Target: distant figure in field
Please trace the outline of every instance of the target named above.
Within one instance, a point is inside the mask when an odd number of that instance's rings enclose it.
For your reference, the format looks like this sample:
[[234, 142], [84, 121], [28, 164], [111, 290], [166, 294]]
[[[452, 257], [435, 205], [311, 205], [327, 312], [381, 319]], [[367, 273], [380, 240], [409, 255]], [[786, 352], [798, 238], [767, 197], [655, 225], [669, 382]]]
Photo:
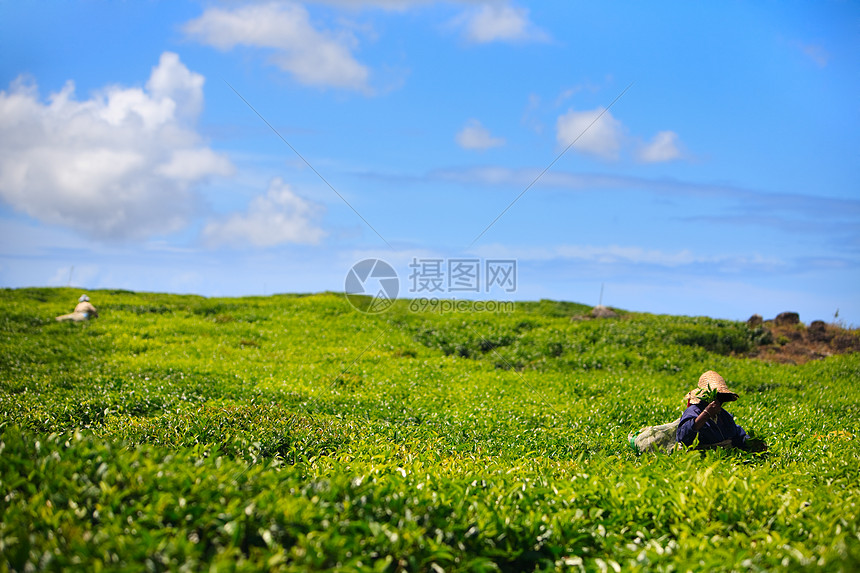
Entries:
[[77, 305], [72, 313], [56, 317], [56, 321], [67, 321], [80, 322], [88, 320], [91, 318], [98, 318], [98, 310], [91, 304], [88, 296], [85, 294], [80, 297]]
[[727, 387], [725, 380], [717, 372], [708, 371], [700, 376], [697, 388], [691, 391], [685, 396], [687, 407], [680, 419], [676, 434], [677, 441], [687, 446], [692, 446], [698, 435], [698, 449], [709, 449], [717, 447], [735, 447], [755, 452], [765, 451], [768, 447], [760, 440], [750, 438], [741, 426], [736, 424], [732, 415], [721, 407], [724, 403], [738, 400], [738, 395]]

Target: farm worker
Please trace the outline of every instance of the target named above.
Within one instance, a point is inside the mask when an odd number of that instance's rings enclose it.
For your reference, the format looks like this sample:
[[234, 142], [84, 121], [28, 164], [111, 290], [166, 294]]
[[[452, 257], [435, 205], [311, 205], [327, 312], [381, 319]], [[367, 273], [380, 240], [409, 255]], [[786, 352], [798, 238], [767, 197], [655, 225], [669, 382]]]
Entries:
[[56, 317], [56, 321], [70, 321], [79, 322], [98, 317], [98, 311], [90, 302], [89, 297], [84, 293], [79, 299], [78, 303], [72, 313]]
[[[688, 393], [685, 397], [688, 406], [680, 419], [676, 434], [677, 441], [690, 447], [698, 434], [700, 449], [708, 449], [716, 447], [734, 447], [754, 451], [763, 451], [767, 449], [765, 444], [759, 440], [749, 438], [743, 428], [735, 423], [733, 416], [722, 407], [724, 403], [738, 400], [738, 395], [727, 387], [725, 380], [717, 372], [707, 371], [699, 377], [698, 387]], [[715, 389], [717, 393], [715, 399], [710, 400], [704, 394]]]

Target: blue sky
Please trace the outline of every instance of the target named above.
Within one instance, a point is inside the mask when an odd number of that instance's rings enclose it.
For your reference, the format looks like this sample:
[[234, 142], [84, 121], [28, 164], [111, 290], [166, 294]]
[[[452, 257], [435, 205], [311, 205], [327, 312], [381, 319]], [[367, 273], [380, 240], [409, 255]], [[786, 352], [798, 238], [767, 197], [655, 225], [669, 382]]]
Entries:
[[547, 298], [596, 304], [603, 286], [603, 303], [632, 310], [743, 319], [797, 310], [805, 322], [820, 319], [860, 324], [860, 8], [852, 2], [695, 3], [332, 0], [315, 2], [57, 2], [46, 5], [0, 0], [0, 284], [13, 287], [50, 285], [194, 293], [221, 296], [341, 290], [351, 265], [372, 256], [390, 262], [401, 278], [401, 296], [444, 296], [451, 293], [408, 292], [411, 261], [516, 259], [517, 292], [483, 291], [469, 296], [531, 300]]

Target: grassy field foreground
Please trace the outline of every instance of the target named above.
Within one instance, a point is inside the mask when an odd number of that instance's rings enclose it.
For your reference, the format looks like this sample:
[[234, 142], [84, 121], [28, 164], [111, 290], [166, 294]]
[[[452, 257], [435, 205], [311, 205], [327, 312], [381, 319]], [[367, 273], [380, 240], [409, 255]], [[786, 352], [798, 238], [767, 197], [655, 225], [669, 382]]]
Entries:
[[[618, 319], [570, 321], [587, 307], [548, 301], [520, 303], [512, 314], [410, 312], [404, 300], [382, 316], [361, 315], [336, 294], [222, 299], [115, 291], [89, 292], [102, 317], [87, 324], [56, 323], [53, 317], [70, 311], [80, 292], [72, 289], [5, 289], [0, 298], [0, 570], [299, 571], [322, 569], [382, 571], [600, 571], [857, 570], [860, 566], [860, 415], [860, 354], [846, 354], [795, 366], [739, 358], [756, 346], [762, 333], [731, 321], [625, 313]], [[742, 397], [728, 408], [747, 431], [768, 441], [770, 452], [760, 456], [739, 451], [636, 456], [626, 445], [629, 431], [678, 418], [684, 395], [709, 368], [719, 371]]]

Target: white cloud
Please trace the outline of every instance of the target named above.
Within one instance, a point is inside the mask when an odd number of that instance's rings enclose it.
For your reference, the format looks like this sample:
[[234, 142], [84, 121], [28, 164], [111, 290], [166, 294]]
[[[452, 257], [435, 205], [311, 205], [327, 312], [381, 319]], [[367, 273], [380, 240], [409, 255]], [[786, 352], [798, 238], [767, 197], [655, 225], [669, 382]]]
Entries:
[[674, 252], [667, 252], [655, 249], [647, 249], [637, 246], [623, 246], [613, 245], [596, 247], [592, 246], [577, 246], [567, 245], [558, 247], [555, 251], [557, 256], [561, 258], [590, 261], [606, 264], [622, 263], [651, 264], [662, 266], [673, 267], [701, 262], [710, 262], [707, 258], [695, 256], [692, 252], [686, 249]]
[[196, 118], [203, 106], [203, 86], [206, 80], [202, 75], [191, 71], [182, 64], [177, 54], [166, 52], [161, 57], [159, 65], [153, 69], [146, 86], [151, 96], [159, 100], [173, 101], [180, 115], [186, 118]]
[[157, 167], [156, 173], [178, 181], [192, 181], [197, 180], [211, 173], [222, 173], [224, 158], [220, 155], [208, 148], [199, 149], [179, 149], [173, 152], [168, 161]]
[[188, 70], [174, 53], [164, 52], [144, 89], [111, 86], [83, 101], [74, 99], [74, 85], [70, 80], [60, 92], [49, 95], [48, 103], [41, 102], [36, 85], [18, 78], [7, 92], [0, 90], [0, 197], [14, 208], [44, 222], [61, 225], [101, 239], [139, 238], [178, 230], [185, 225], [194, 205], [194, 185], [209, 176], [232, 174], [233, 167], [228, 159], [206, 147], [192, 125], [202, 106], [204, 77]]
[[549, 35], [529, 20], [529, 13], [527, 9], [499, 3], [485, 3], [478, 7], [468, 11], [455, 20], [453, 24], [464, 29], [465, 36], [469, 41], [477, 43], [487, 43], [500, 41], [511, 42], [544, 41], [549, 40]]
[[311, 24], [308, 12], [302, 5], [294, 3], [273, 3], [253, 4], [230, 9], [213, 7], [208, 9], [198, 18], [187, 23], [184, 28], [186, 34], [202, 43], [224, 50], [230, 50], [239, 45], [273, 49], [272, 62], [283, 70], [293, 75], [298, 82], [306, 85], [352, 89], [368, 92], [369, 69], [354, 58], [351, 51], [356, 42], [353, 37], [344, 32], [338, 35], [319, 31]]
[[[549, 170], [541, 175], [542, 170], [537, 168], [512, 168], [500, 166], [478, 166], [474, 167], [441, 169], [430, 172], [429, 176], [430, 180], [452, 181], [460, 183], [485, 185], [520, 186], [524, 187], [534, 182], [538, 186], [554, 187], [577, 190], [610, 189], [621, 189], [632, 186], [654, 186], [650, 180], [632, 178], [614, 175], [588, 174]], [[539, 180], [535, 181], [539, 175]]]
[[456, 134], [456, 141], [463, 149], [474, 149], [481, 150], [501, 146], [505, 144], [504, 138], [493, 137], [487, 129], [476, 119], [471, 119], [461, 131]]
[[765, 267], [770, 269], [787, 268], [787, 263], [781, 259], [754, 254], [750, 255], [706, 255], [696, 254], [689, 250], [667, 251], [631, 245], [559, 245], [552, 247], [520, 248], [504, 245], [489, 245], [475, 250], [475, 254], [485, 258], [508, 257], [523, 261], [541, 262], [545, 261], [564, 260], [592, 263], [602, 265], [651, 265], [668, 268], [677, 268], [695, 265], [710, 265], [722, 272], [739, 272], [744, 269]]
[[[600, 84], [587, 80], [583, 82], [572, 86], [561, 91], [553, 104], [557, 107], [563, 106], [564, 102], [576, 95], [584, 92], [594, 94], [599, 92], [601, 88]], [[611, 81], [611, 77], [607, 76], [607, 82]]]
[[605, 159], [613, 160], [618, 158], [624, 137], [624, 128], [621, 122], [613, 117], [611, 113], [600, 107], [594, 110], [582, 111], [571, 110], [558, 117], [556, 126], [558, 143], [565, 148], [574, 141], [573, 149], [582, 152], [598, 156]]
[[370, 8], [377, 8], [385, 10], [399, 11], [403, 11], [409, 8], [419, 6], [435, 3], [438, 0], [307, 0], [307, 3], [313, 3], [330, 5], [345, 8], [359, 9]]
[[541, 97], [533, 93], [529, 95], [527, 105], [521, 119], [521, 123], [527, 126], [536, 133], [541, 134], [543, 131], [544, 127], [538, 116], [541, 105]]
[[637, 246], [607, 245], [603, 246], [583, 245], [558, 245], [554, 247], [521, 248], [501, 245], [490, 245], [477, 249], [476, 253], [486, 258], [496, 257], [503, 253], [508, 257], [524, 261], [570, 260], [603, 264], [650, 264], [671, 267], [703, 262], [711, 262], [711, 259], [696, 256], [687, 249], [674, 252], [667, 252], [656, 249], [647, 249]]
[[652, 141], [639, 149], [637, 155], [639, 160], [643, 162], [663, 162], [675, 160], [680, 158], [682, 154], [678, 146], [678, 134], [672, 131], [662, 131], [657, 133]]
[[275, 178], [271, 182], [265, 196], [259, 196], [253, 199], [246, 214], [234, 214], [223, 221], [213, 221], [207, 224], [203, 231], [203, 238], [210, 245], [250, 245], [258, 247], [270, 247], [285, 243], [318, 244], [325, 235], [324, 231], [312, 223], [311, 219], [320, 210], [319, 206], [295, 194], [290, 187], [279, 178]]
[[804, 54], [817, 65], [822, 68], [828, 66], [830, 55], [822, 46], [813, 44], [806, 44], [797, 42], [797, 45]]

